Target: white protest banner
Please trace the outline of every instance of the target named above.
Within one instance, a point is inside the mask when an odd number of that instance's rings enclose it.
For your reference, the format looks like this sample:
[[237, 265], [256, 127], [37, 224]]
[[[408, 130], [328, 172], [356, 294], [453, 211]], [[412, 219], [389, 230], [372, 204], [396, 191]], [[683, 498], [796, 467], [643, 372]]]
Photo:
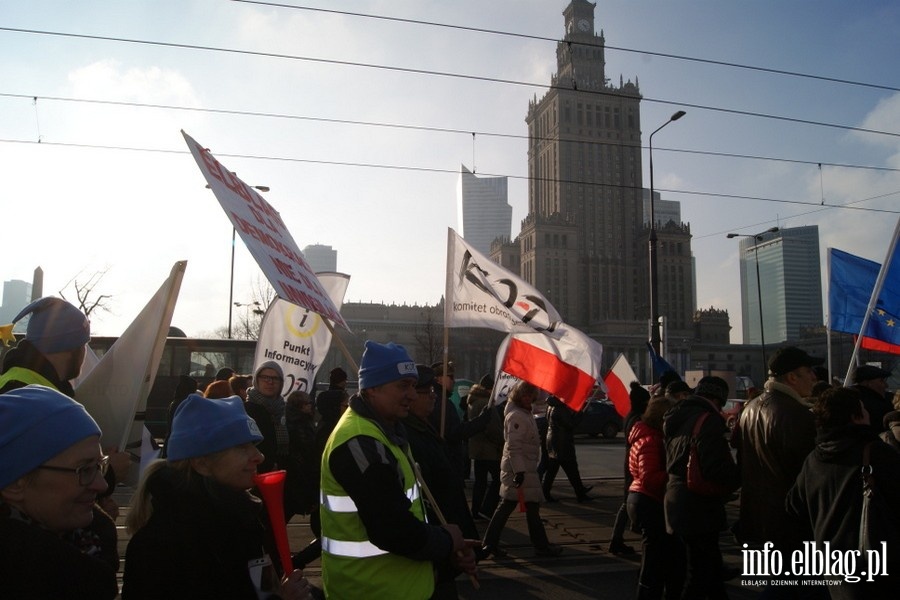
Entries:
[[[156, 376], [187, 262], [179, 261], [173, 266], [170, 275], [140, 313], [76, 388], [76, 397], [85, 407], [101, 428], [103, 447], [114, 446], [137, 457], [141, 447], [147, 398]], [[125, 483], [136, 483], [137, 469], [131, 469]]]
[[347, 325], [303, 256], [279, 214], [259, 193], [242, 181], [215, 159], [208, 151], [182, 130], [184, 137], [200, 169], [217, 199], [243, 241], [279, 297], [317, 313], [348, 329]]
[[448, 243], [445, 306], [445, 327], [480, 327], [511, 332], [545, 331], [552, 332], [562, 321], [561, 316], [538, 290], [508, 270], [488, 258], [466, 243], [452, 228], [448, 228]]
[[591, 393], [601, 372], [602, 345], [572, 326], [562, 323], [556, 328], [554, 338], [540, 332], [517, 333], [509, 334], [500, 349], [503, 354], [501, 369], [505, 372], [525, 380], [557, 397], [575, 411], [579, 411]]
[[[284, 376], [282, 395], [286, 396], [296, 390], [311, 392], [317, 370], [328, 352], [332, 339], [332, 332], [319, 314], [277, 298], [268, 308], [262, 322], [255, 353], [254, 368], [267, 361], [275, 361], [281, 366]], [[350, 275], [329, 272], [316, 275], [337, 309], [341, 307], [349, 283]]]

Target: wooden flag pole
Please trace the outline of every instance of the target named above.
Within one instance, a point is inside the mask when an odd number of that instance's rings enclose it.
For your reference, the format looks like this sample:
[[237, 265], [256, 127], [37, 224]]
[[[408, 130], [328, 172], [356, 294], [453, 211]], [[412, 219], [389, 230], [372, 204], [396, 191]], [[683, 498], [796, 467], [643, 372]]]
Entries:
[[359, 368], [343, 341], [336, 333], [332, 324], [329, 319], [320, 316], [332, 335], [332, 340], [336, 341], [344, 357], [351, 366], [354, 371], [358, 371]]

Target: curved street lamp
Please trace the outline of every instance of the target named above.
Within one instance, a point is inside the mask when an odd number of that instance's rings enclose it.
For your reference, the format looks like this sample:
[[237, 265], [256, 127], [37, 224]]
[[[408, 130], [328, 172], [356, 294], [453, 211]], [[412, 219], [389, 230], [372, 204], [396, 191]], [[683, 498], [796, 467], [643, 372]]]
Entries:
[[686, 112], [681, 110], [675, 113], [664, 123], [649, 135], [649, 162], [650, 184], [650, 223], [649, 246], [650, 295], [651, 341], [651, 345], [657, 355], [661, 357], [660, 346], [660, 338], [658, 307], [658, 278], [657, 255], [657, 237], [655, 217], [654, 178], [652, 151], [652, 140], [654, 135], [670, 123], [676, 121], [685, 116]]
[[765, 233], [774, 233], [779, 231], [779, 227], [772, 227], [763, 232], [756, 234], [747, 234], [729, 233], [725, 236], [730, 239], [737, 237], [746, 237], [754, 239], [754, 248], [756, 272], [760, 328], [761, 351], [763, 362], [763, 379], [767, 377], [768, 368], [764, 337], [764, 329], [762, 301], [760, 275], [758, 255], [758, 247], [760, 240], [761, 242]]

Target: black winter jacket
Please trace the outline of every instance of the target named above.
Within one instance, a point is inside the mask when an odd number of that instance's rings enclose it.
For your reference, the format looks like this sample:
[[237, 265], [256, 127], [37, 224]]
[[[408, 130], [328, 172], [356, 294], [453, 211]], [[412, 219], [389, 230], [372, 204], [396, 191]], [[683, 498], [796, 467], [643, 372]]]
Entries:
[[[870, 457], [877, 494], [881, 494], [894, 512], [900, 504], [900, 455], [881, 441], [868, 425], [850, 425], [837, 429], [820, 431], [816, 439], [816, 449], [809, 454], [793, 487], [789, 491], [785, 502], [787, 514], [799, 521], [804, 540], [814, 540], [822, 550], [824, 542], [829, 542], [832, 549], [844, 552], [858, 549], [860, 520], [863, 500], [863, 482], [860, 474], [864, 447], [871, 441]], [[837, 587], [830, 588], [832, 598], [894, 598], [900, 579], [900, 553], [894, 544], [889, 544], [887, 553], [889, 578], [879, 576], [873, 584], [858, 586], [848, 581]], [[882, 520], [880, 524], [893, 531], [882, 531], [900, 542], [900, 515], [891, 523]], [[865, 570], [866, 558], [862, 557], [856, 574]], [[885, 584], [891, 592], [888, 596], [878, 592]]]
[[250, 574], [249, 563], [267, 555], [272, 557], [272, 567], [265, 570], [263, 579], [268, 580], [268, 589], [273, 589], [280, 570], [276, 550], [267, 551], [266, 546], [271, 546], [265, 523], [267, 518], [260, 500], [249, 493], [231, 490], [208, 479], [195, 475], [189, 480], [181, 473], [167, 466], [151, 475], [149, 483], [153, 504], [153, 513], [146, 525], [135, 533], [127, 546], [124, 575], [123, 600], [157, 600], [161, 598], [259, 600]]
[[664, 502], [667, 528], [668, 533], [688, 536], [720, 531], [726, 527], [726, 521], [724, 505], [728, 497], [697, 495], [687, 489], [687, 465], [694, 426], [698, 418], [704, 413], [708, 415], [697, 437], [697, 448], [702, 474], [705, 479], [722, 485], [733, 491], [740, 487], [740, 475], [725, 438], [726, 424], [720, 413], [709, 400], [692, 395], [665, 413], [664, 430], [666, 448], [666, 467], [668, 479]]
[[102, 600], [115, 598], [118, 593], [115, 571], [104, 561], [81, 552], [74, 546], [56, 535], [37, 526], [10, 517], [4, 506], [0, 504], [0, 598], [23, 600], [40, 600], [52, 598], [62, 600], [79, 600], [87, 598]]

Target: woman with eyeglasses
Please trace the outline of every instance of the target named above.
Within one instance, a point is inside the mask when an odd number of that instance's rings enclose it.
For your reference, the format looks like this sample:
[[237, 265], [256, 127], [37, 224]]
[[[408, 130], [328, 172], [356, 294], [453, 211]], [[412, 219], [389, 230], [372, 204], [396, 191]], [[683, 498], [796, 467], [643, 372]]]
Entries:
[[266, 458], [259, 468], [259, 472], [268, 472], [278, 468], [284, 468], [290, 453], [290, 444], [289, 435], [286, 425], [285, 411], [286, 403], [284, 398], [281, 394], [284, 382], [282, 367], [275, 361], [266, 361], [259, 365], [254, 374], [252, 387], [248, 389], [245, 405], [246, 411], [257, 423], [264, 439], [258, 446]]
[[148, 467], [134, 496], [126, 525], [132, 536], [126, 551], [122, 596], [124, 600], [176, 598], [220, 598], [256, 600], [264, 598], [307, 599], [311, 590], [301, 571], [282, 574], [268, 519], [260, 499], [249, 492], [263, 456], [255, 445], [263, 439], [256, 424], [246, 413], [239, 397], [208, 399], [194, 393], [180, 405], [175, 413], [166, 461], [156, 461]]
[[113, 599], [117, 594], [116, 572], [108, 562], [96, 557], [97, 547], [73, 537], [73, 532], [87, 528], [94, 518], [94, 506], [97, 495], [108, 488], [104, 476], [110, 459], [103, 455], [100, 444], [100, 429], [82, 406], [58, 391], [39, 385], [29, 385], [0, 395], [0, 598]]

